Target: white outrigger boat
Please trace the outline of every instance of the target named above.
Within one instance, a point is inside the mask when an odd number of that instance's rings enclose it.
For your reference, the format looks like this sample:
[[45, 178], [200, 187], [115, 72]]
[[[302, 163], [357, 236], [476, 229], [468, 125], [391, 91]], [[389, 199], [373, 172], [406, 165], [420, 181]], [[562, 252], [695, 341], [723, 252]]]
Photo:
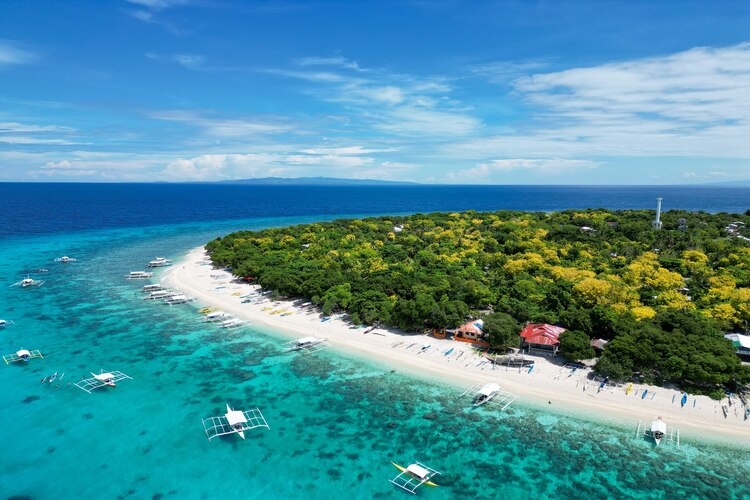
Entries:
[[227, 329], [239, 328], [248, 324], [249, 322], [236, 318], [227, 319], [219, 323], [219, 327]]
[[194, 298], [179, 294], [175, 295], [172, 295], [166, 298], [164, 301], [165, 304], [172, 305], [184, 304], [195, 300]]
[[104, 372], [102, 369], [99, 374], [90, 373], [94, 378], [83, 379], [75, 383], [76, 386], [90, 394], [95, 389], [106, 386], [115, 387], [117, 382], [126, 379], [131, 379], [133, 378], [119, 371], [109, 372]]
[[13, 321], [9, 320], [0, 319], [0, 329], [2, 329], [6, 327], [6, 326], [10, 326], [15, 324]]
[[257, 408], [246, 411], [236, 410], [231, 409], [227, 403], [226, 406], [227, 414], [217, 417], [210, 417], [202, 420], [205, 432], [208, 437], [209, 441], [215, 437], [230, 434], [238, 434], [244, 441], [245, 437], [244, 432], [255, 428], [262, 427], [270, 428], [260, 410]]
[[390, 462], [401, 472], [396, 476], [388, 481], [412, 494], [416, 494], [416, 490], [423, 485], [437, 487], [438, 485], [432, 481], [433, 477], [442, 473], [420, 462], [413, 463], [406, 467], [399, 465], [394, 462]]
[[28, 274], [27, 277], [11, 285], [11, 287], [18, 286], [24, 288], [32, 286], [41, 286], [46, 282], [43, 280], [35, 280], [31, 278]]
[[142, 299], [149, 300], [168, 299], [174, 297], [178, 295], [177, 293], [169, 290], [157, 290], [150, 293]]
[[43, 358], [43, 356], [39, 350], [31, 350], [21, 349], [14, 354], [4, 355], [3, 359], [7, 365], [13, 362], [23, 361], [27, 363], [29, 359], [39, 358]]
[[233, 315], [220, 310], [216, 310], [206, 313], [204, 316], [204, 322], [221, 323], [235, 319]]
[[57, 262], [66, 263], [71, 262], [75, 262], [78, 260], [75, 258], [73, 258], [66, 255], [64, 255], [61, 257], [53, 259]]
[[670, 441], [676, 441], [677, 446], [680, 447], [680, 434], [679, 429], [673, 429], [668, 435], [666, 423], [662, 419], [659, 415], [657, 419], [651, 422], [650, 428], [646, 428], [641, 435], [641, 423], [639, 420], [636, 436], [644, 436], [653, 439], [656, 446], [659, 446], [663, 439], [667, 439]]
[[128, 275], [124, 276], [128, 279], [147, 279], [153, 277], [153, 273], [152, 272], [140, 271], [131, 271]]
[[146, 267], [153, 268], [170, 266], [172, 263], [172, 261], [163, 257], [157, 257], [153, 260], [149, 261], [149, 262]]
[[328, 339], [315, 337], [303, 337], [282, 344], [286, 346], [286, 351], [288, 352], [301, 350], [308, 354], [320, 351], [331, 347], [328, 343]]
[[476, 384], [460, 395], [465, 396], [471, 394], [473, 399], [473, 406], [476, 407], [490, 402], [499, 404], [502, 410], [504, 410], [517, 399], [517, 395], [502, 390], [500, 385], [496, 383], [488, 383], [484, 384]]
[[148, 293], [165, 290], [165, 289], [162, 285], [158, 284], [149, 284], [143, 286], [142, 290], [144, 293]]

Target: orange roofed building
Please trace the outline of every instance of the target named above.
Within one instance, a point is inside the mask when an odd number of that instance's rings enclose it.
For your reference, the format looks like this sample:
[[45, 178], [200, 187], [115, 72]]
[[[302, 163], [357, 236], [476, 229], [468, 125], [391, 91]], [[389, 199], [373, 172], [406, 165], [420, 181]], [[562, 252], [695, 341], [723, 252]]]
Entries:
[[457, 328], [454, 332], [454, 340], [470, 343], [488, 348], [489, 344], [487, 341], [486, 335], [483, 330], [484, 327], [482, 319], [475, 319], [477, 320], [472, 320]]
[[529, 351], [534, 350], [542, 351], [553, 355], [557, 354], [559, 343], [559, 336], [567, 330], [561, 327], [545, 324], [530, 323], [520, 332], [521, 342], [521, 348], [527, 348]]

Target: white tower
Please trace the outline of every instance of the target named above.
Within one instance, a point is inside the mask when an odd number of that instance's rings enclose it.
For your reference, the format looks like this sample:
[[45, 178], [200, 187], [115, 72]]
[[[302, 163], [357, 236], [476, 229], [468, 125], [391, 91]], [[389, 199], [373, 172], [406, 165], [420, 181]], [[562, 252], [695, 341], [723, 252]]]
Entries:
[[660, 219], [661, 211], [662, 198], [660, 196], [658, 199], [657, 197], [657, 202], [656, 217], [652, 224], [654, 229], [656, 230], [660, 230], [661, 229], [663, 224], [662, 223]]

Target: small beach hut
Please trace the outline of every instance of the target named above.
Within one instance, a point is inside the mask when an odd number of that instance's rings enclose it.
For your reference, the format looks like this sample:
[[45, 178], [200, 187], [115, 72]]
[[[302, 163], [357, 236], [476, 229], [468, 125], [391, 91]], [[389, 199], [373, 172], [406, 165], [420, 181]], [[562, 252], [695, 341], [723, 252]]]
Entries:
[[530, 351], [535, 350], [545, 354], [550, 354], [554, 356], [557, 354], [559, 343], [559, 336], [567, 330], [561, 327], [545, 324], [530, 323], [520, 332], [521, 344], [521, 348]]
[[454, 340], [470, 343], [487, 347], [489, 346], [484, 331], [484, 322], [480, 318], [475, 320], [471, 320], [457, 328], [454, 332]]
[[725, 338], [731, 341], [735, 346], [737, 355], [741, 358], [745, 360], [750, 361], [750, 336], [736, 333], [726, 334]]

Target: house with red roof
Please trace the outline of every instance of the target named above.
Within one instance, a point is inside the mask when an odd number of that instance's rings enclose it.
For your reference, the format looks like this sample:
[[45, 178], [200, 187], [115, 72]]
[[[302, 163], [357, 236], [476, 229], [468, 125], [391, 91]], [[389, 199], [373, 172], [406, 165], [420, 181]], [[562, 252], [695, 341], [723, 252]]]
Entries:
[[559, 342], [559, 336], [567, 330], [561, 327], [545, 324], [530, 323], [520, 332], [521, 344], [521, 348], [529, 351], [536, 350], [541, 351], [546, 354], [556, 355], [558, 350]]

